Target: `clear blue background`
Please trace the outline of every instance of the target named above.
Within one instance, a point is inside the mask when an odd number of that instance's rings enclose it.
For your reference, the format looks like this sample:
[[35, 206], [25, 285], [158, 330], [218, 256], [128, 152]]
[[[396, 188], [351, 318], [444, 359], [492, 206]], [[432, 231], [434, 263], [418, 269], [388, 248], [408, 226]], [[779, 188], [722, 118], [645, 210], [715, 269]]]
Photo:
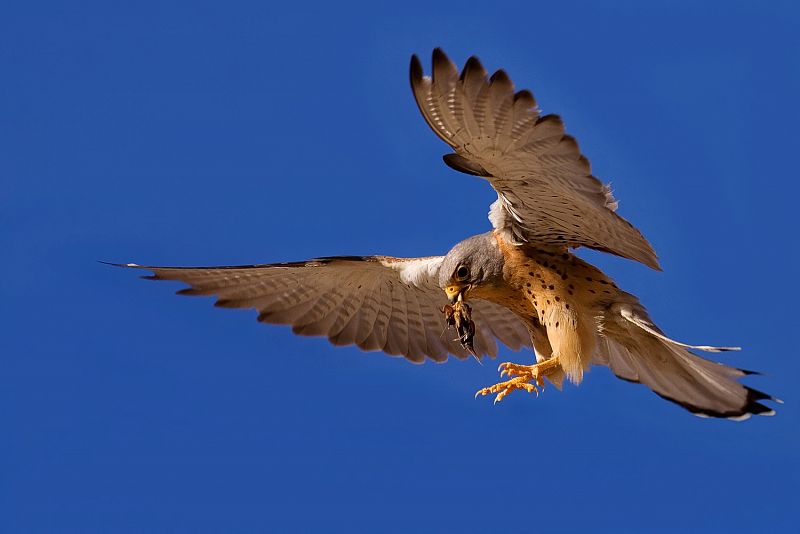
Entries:
[[[495, 7], [487, 2], [366, 4], [270, 2], [20, 2], [0, 9], [0, 484], [0, 532], [305, 532], [796, 531], [800, 455], [798, 405], [798, 96], [800, 92], [800, 11], [789, 2], [522, 2]], [[332, 254], [438, 255], [465, 236], [488, 230], [486, 211], [494, 196], [486, 182], [448, 170], [439, 159], [446, 149], [419, 117], [406, 80], [410, 53], [428, 57], [440, 45], [459, 63], [476, 53], [490, 69], [505, 67], [520, 88], [532, 88], [545, 112], [560, 112], [599, 176], [613, 182], [622, 214], [640, 227], [662, 257], [663, 274], [611, 256], [584, 254], [644, 301], [666, 332], [687, 341], [745, 346], [724, 361], [766, 372], [747, 383], [787, 399], [777, 416], [736, 423], [695, 418], [643, 388], [616, 380], [606, 369], [595, 368], [579, 388], [549, 389], [538, 398], [515, 393], [500, 405], [472, 398], [474, 390], [497, 380], [494, 366], [468, 361], [418, 365], [257, 324], [253, 312], [215, 310], [208, 299], [174, 298], [175, 284], [145, 282], [94, 260], [207, 265], [293, 260]]]

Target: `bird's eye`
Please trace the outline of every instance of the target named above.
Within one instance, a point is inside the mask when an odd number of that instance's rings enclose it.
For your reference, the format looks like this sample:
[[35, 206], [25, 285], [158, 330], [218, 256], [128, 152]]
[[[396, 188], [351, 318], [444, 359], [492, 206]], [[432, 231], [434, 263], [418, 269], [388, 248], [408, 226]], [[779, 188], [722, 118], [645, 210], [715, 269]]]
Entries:
[[464, 280], [468, 277], [469, 273], [469, 269], [464, 265], [460, 265], [456, 270], [456, 274], [455, 272], [456, 278], [458, 280]]

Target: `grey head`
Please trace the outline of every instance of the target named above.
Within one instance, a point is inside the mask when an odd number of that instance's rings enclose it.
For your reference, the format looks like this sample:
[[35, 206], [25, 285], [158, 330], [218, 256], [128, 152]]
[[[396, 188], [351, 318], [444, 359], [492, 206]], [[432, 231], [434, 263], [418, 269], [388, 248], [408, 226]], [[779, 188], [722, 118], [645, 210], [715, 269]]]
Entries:
[[439, 286], [446, 291], [449, 300], [454, 301], [471, 289], [479, 286], [496, 284], [502, 280], [502, 276], [504, 261], [502, 253], [492, 232], [488, 232], [465, 239], [454, 246], [443, 259], [439, 272]]

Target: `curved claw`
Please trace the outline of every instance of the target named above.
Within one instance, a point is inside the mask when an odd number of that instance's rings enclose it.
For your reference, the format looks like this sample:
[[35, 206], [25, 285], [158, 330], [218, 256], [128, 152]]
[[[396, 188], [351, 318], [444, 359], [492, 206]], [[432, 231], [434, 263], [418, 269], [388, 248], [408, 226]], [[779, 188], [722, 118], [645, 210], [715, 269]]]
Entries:
[[504, 397], [514, 389], [513, 387], [508, 387], [498, 392], [493, 402], [493, 405], [496, 405], [497, 403], [502, 401]]
[[503, 362], [498, 366], [497, 370], [500, 374], [501, 378], [505, 376], [511, 377], [514, 376], [513, 367], [515, 366], [510, 362]]

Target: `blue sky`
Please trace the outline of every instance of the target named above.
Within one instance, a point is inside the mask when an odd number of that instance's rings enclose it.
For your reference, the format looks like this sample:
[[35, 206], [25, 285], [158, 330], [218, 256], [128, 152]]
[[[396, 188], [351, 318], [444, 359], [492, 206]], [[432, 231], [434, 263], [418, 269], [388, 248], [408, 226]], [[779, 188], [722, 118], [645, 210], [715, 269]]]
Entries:
[[[0, 9], [0, 294], [2, 319], [0, 389], [0, 530], [4, 532], [485, 532], [489, 531], [784, 532], [795, 529], [800, 469], [800, 421], [797, 410], [797, 165], [800, 80], [799, 9], [789, 2], [661, 2], [525, 2], [491, 8], [487, 3], [306, 4], [253, 2], [135, 2], [25, 3]], [[440, 45], [459, 63], [476, 53], [490, 69], [505, 67], [519, 88], [532, 88], [544, 112], [559, 112], [601, 178], [612, 182], [624, 216], [639, 226], [660, 254], [663, 274], [609, 255], [583, 254], [643, 300], [664, 330], [682, 340], [745, 347], [724, 361], [766, 372], [747, 383], [786, 399], [777, 416], [739, 423], [698, 419], [636, 385], [627, 384], [596, 367], [579, 388], [547, 389], [539, 399], [516, 393], [497, 406], [471, 395], [497, 379], [494, 367], [469, 361], [415, 366], [404, 361], [291, 335], [287, 328], [258, 325], [252, 312], [215, 310], [208, 299], [175, 298], [176, 285], [147, 283], [95, 260], [208, 265], [295, 260], [331, 254], [441, 254], [463, 237], [489, 229], [485, 214], [494, 196], [486, 182], [446, 169], [439, 157], [447, 151], [418, 114], [407, 84], [407, 64], [412, 52], [427, 58]]]

